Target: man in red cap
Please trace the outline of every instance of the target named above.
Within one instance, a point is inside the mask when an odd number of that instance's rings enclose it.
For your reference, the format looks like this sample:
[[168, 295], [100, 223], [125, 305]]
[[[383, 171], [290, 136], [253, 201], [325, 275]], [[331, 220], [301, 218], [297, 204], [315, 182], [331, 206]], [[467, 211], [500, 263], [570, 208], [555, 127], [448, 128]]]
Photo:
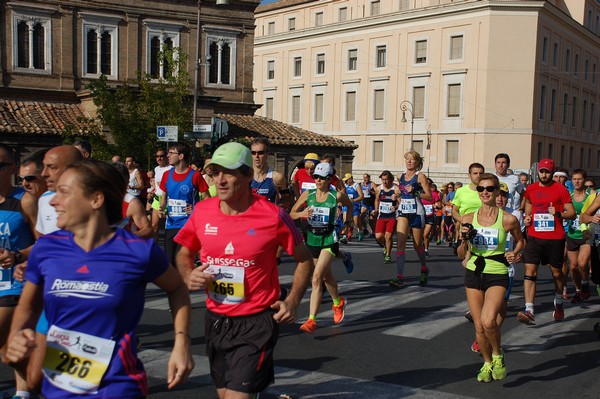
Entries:
[[553, 181], [554, 163], [552, 159], [542, 159], [538, 164], [538, 172], [539, 182], [530, 185], [525, 192], [525, 206], [524, 223], [527, 228], [528, 243], [523, 252], [525, 267], [524, 285], [525, 305], [525, 310], [518, 313], [517, 317], [520, 322], [530, 325], [535, 324], [534, 311], [534, 304], [537, 273], [539, 264], [549, 264], [555, 284], [555, 293], [553, 317], [555, 321], [561, 321], [564, 317], [562, 290], [563, 292], [564, 276], [561, 268], [564, 256], [565, 232], [562, 226], [562, 219], [574, 219], [576, 215], [569, 193], [565, 187], [559, 183]]

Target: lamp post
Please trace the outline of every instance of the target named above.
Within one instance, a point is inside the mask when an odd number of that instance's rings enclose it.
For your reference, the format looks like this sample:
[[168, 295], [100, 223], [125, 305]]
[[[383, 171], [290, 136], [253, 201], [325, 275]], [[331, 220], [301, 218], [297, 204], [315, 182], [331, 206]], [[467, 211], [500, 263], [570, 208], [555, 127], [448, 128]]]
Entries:
[[406, 111], [410, 112], [411, 120], [411, 127], [410, 146], [410, 150], [414, 150], [413, 146], [414, 124], [414, 107], [413, 103], [407, 100], [405, 100], [400, 103], [400, 108], [402, 112], [402, 117], [401, 122], [406, 124], [407, 120], [405, 116]]

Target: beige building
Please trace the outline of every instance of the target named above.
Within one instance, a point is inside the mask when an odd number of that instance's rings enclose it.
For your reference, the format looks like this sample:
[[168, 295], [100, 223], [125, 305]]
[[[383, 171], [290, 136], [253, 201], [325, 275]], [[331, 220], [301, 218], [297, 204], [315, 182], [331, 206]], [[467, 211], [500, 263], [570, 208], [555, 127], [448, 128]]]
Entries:
[[555, 158], [556, 163], [569, 169], [581, 167], [596, 177], [600, 175], [600, 3], [596, 0], [463, 0], [282, 0], [257, 8], [254, 57], [255, 102], [263, 105], [257, 114], [354, 142], [358, 145], [353, 163], [354, 173], [367, 172], [377, 175], [383, 168], [398, 172], [404, 168], [403, 155], [412, 145], [425, 159], [424, 169], [438, 182], [461, 178], [471, 162], [480, 162], [492, 171], [495, 153], [505, 152], [511, 155], [513, 170], [528, 170], [533, 162], [545, 157]]

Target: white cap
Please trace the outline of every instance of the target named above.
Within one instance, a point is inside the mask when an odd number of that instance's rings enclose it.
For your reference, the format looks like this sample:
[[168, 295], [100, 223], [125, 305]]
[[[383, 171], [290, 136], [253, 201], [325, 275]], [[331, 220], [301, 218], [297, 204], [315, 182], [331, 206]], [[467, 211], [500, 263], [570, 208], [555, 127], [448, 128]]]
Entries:
[[320, 162], [316, 167], [313, 173], [313, 177], [315, 175], [317, 176], [324, 177], [324, 178], [332, 176], [334, 173], [333, 168], [331, 164], [324, 162]]

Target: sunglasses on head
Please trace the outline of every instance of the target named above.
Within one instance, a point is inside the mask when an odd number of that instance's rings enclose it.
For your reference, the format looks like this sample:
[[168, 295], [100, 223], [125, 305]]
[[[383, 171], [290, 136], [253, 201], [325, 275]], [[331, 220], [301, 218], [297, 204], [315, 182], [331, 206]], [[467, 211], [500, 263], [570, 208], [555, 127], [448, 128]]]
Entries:
[[258, 151], [251, 151], [251, 153], [253, 156], [256, 155], [263, 155], [267, 152], [265, 150], [262, 150]]
[[36, 175], [28, 175], [24, 176], [18, 176], [18, 181], [20, 182], [24, 181], [29, 182], [31, 182], [37, 179], [39, 177]]
[[486, 191], [490, 193], [494, 192], [497, 188], [494, 186], [478, 186], [476, 187], [477, 191], [481, 193], [481, 192]]

